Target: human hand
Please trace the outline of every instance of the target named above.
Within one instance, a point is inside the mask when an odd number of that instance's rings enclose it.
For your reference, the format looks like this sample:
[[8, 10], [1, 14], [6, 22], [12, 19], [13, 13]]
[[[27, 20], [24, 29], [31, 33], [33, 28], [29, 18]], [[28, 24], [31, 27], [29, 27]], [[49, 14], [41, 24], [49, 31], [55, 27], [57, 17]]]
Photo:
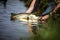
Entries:
[[57, 12], [55, 10], [51, 13], [55, 14]]
[[46, 16], [42, 16], [40, 20], [41, 20], [42, 23], [46, 23], [47, 18], [48, 20], [49, 15], [44, 15]]

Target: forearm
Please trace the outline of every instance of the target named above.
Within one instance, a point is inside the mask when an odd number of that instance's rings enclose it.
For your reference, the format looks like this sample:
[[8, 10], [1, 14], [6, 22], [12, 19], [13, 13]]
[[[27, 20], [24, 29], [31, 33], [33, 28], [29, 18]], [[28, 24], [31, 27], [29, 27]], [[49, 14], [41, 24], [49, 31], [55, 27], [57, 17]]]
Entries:
[[53, 11], [54, 12], [60, 8], [60, 2]]
[[30, 6], [26, 12], [27, 13], [31, 13], [33, 11], [36, 0], [33, 0]]

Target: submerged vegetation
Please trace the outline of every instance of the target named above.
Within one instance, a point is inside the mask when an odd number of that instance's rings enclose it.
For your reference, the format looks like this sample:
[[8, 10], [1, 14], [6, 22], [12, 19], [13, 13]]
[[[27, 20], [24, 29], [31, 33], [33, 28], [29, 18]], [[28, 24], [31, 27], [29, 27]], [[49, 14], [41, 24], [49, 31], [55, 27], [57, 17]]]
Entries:
[[[60, 18], [58, 17], [57, 17], [54, 19], [51, 15], [50, 18], [48, 20], [46, 25], [42, 25], [44, 24], [39, 25], [40, 28], [38, 32], [37, 31], [37, 36], [34, 36], [33, 40], [60, 40], [60, 20], [59, 22]], [[46, 0], [41, 0], [35, 12], [34, 13], [39, 16], [42, 14], [40, 13], [43, 13], [47, 7], [48, 5], [48, 1]], [[24, 1], [26, 7], [30, 7], [29, 6], [32, 0], [22, 0], [20, 1]], [[53, 1], [54, 1], [55, 0], [53, 0]]]

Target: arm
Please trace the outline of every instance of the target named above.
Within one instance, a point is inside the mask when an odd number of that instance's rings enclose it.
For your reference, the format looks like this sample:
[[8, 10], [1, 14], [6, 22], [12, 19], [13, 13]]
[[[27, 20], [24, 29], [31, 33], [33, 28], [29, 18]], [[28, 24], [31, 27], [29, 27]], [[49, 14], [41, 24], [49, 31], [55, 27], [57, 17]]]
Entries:
[[60, 7], [60, 2], [53, 11], [53, 12], [57, 12], [55, 11], [58, 10]]
[[27, 13], [31, 13], [33, 11], [35, 2], [37, 1], [35, 0], [33, 0], [30, 6], [26, 12]]

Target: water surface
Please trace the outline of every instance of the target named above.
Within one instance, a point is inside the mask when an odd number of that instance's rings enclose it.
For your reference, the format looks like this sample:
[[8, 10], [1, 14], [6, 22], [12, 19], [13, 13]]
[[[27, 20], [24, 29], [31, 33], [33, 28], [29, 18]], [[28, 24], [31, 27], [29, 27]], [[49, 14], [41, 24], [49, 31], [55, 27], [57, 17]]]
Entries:
[[0, 39], [3, 40], [22, 40], [20, 39], [30, 37], [31, 34], [30, 33], [28, 29], [28, 26], [23, 22], [15, 22], [10, 20], [11, 13], [19, 13], [27, 11], [26, 10], [26, 6], [25, 8], [24, 3], [18, 0], [8, 0], [6, 6], [6, 8], [4, 8], [2, 3], [0, 3]]

